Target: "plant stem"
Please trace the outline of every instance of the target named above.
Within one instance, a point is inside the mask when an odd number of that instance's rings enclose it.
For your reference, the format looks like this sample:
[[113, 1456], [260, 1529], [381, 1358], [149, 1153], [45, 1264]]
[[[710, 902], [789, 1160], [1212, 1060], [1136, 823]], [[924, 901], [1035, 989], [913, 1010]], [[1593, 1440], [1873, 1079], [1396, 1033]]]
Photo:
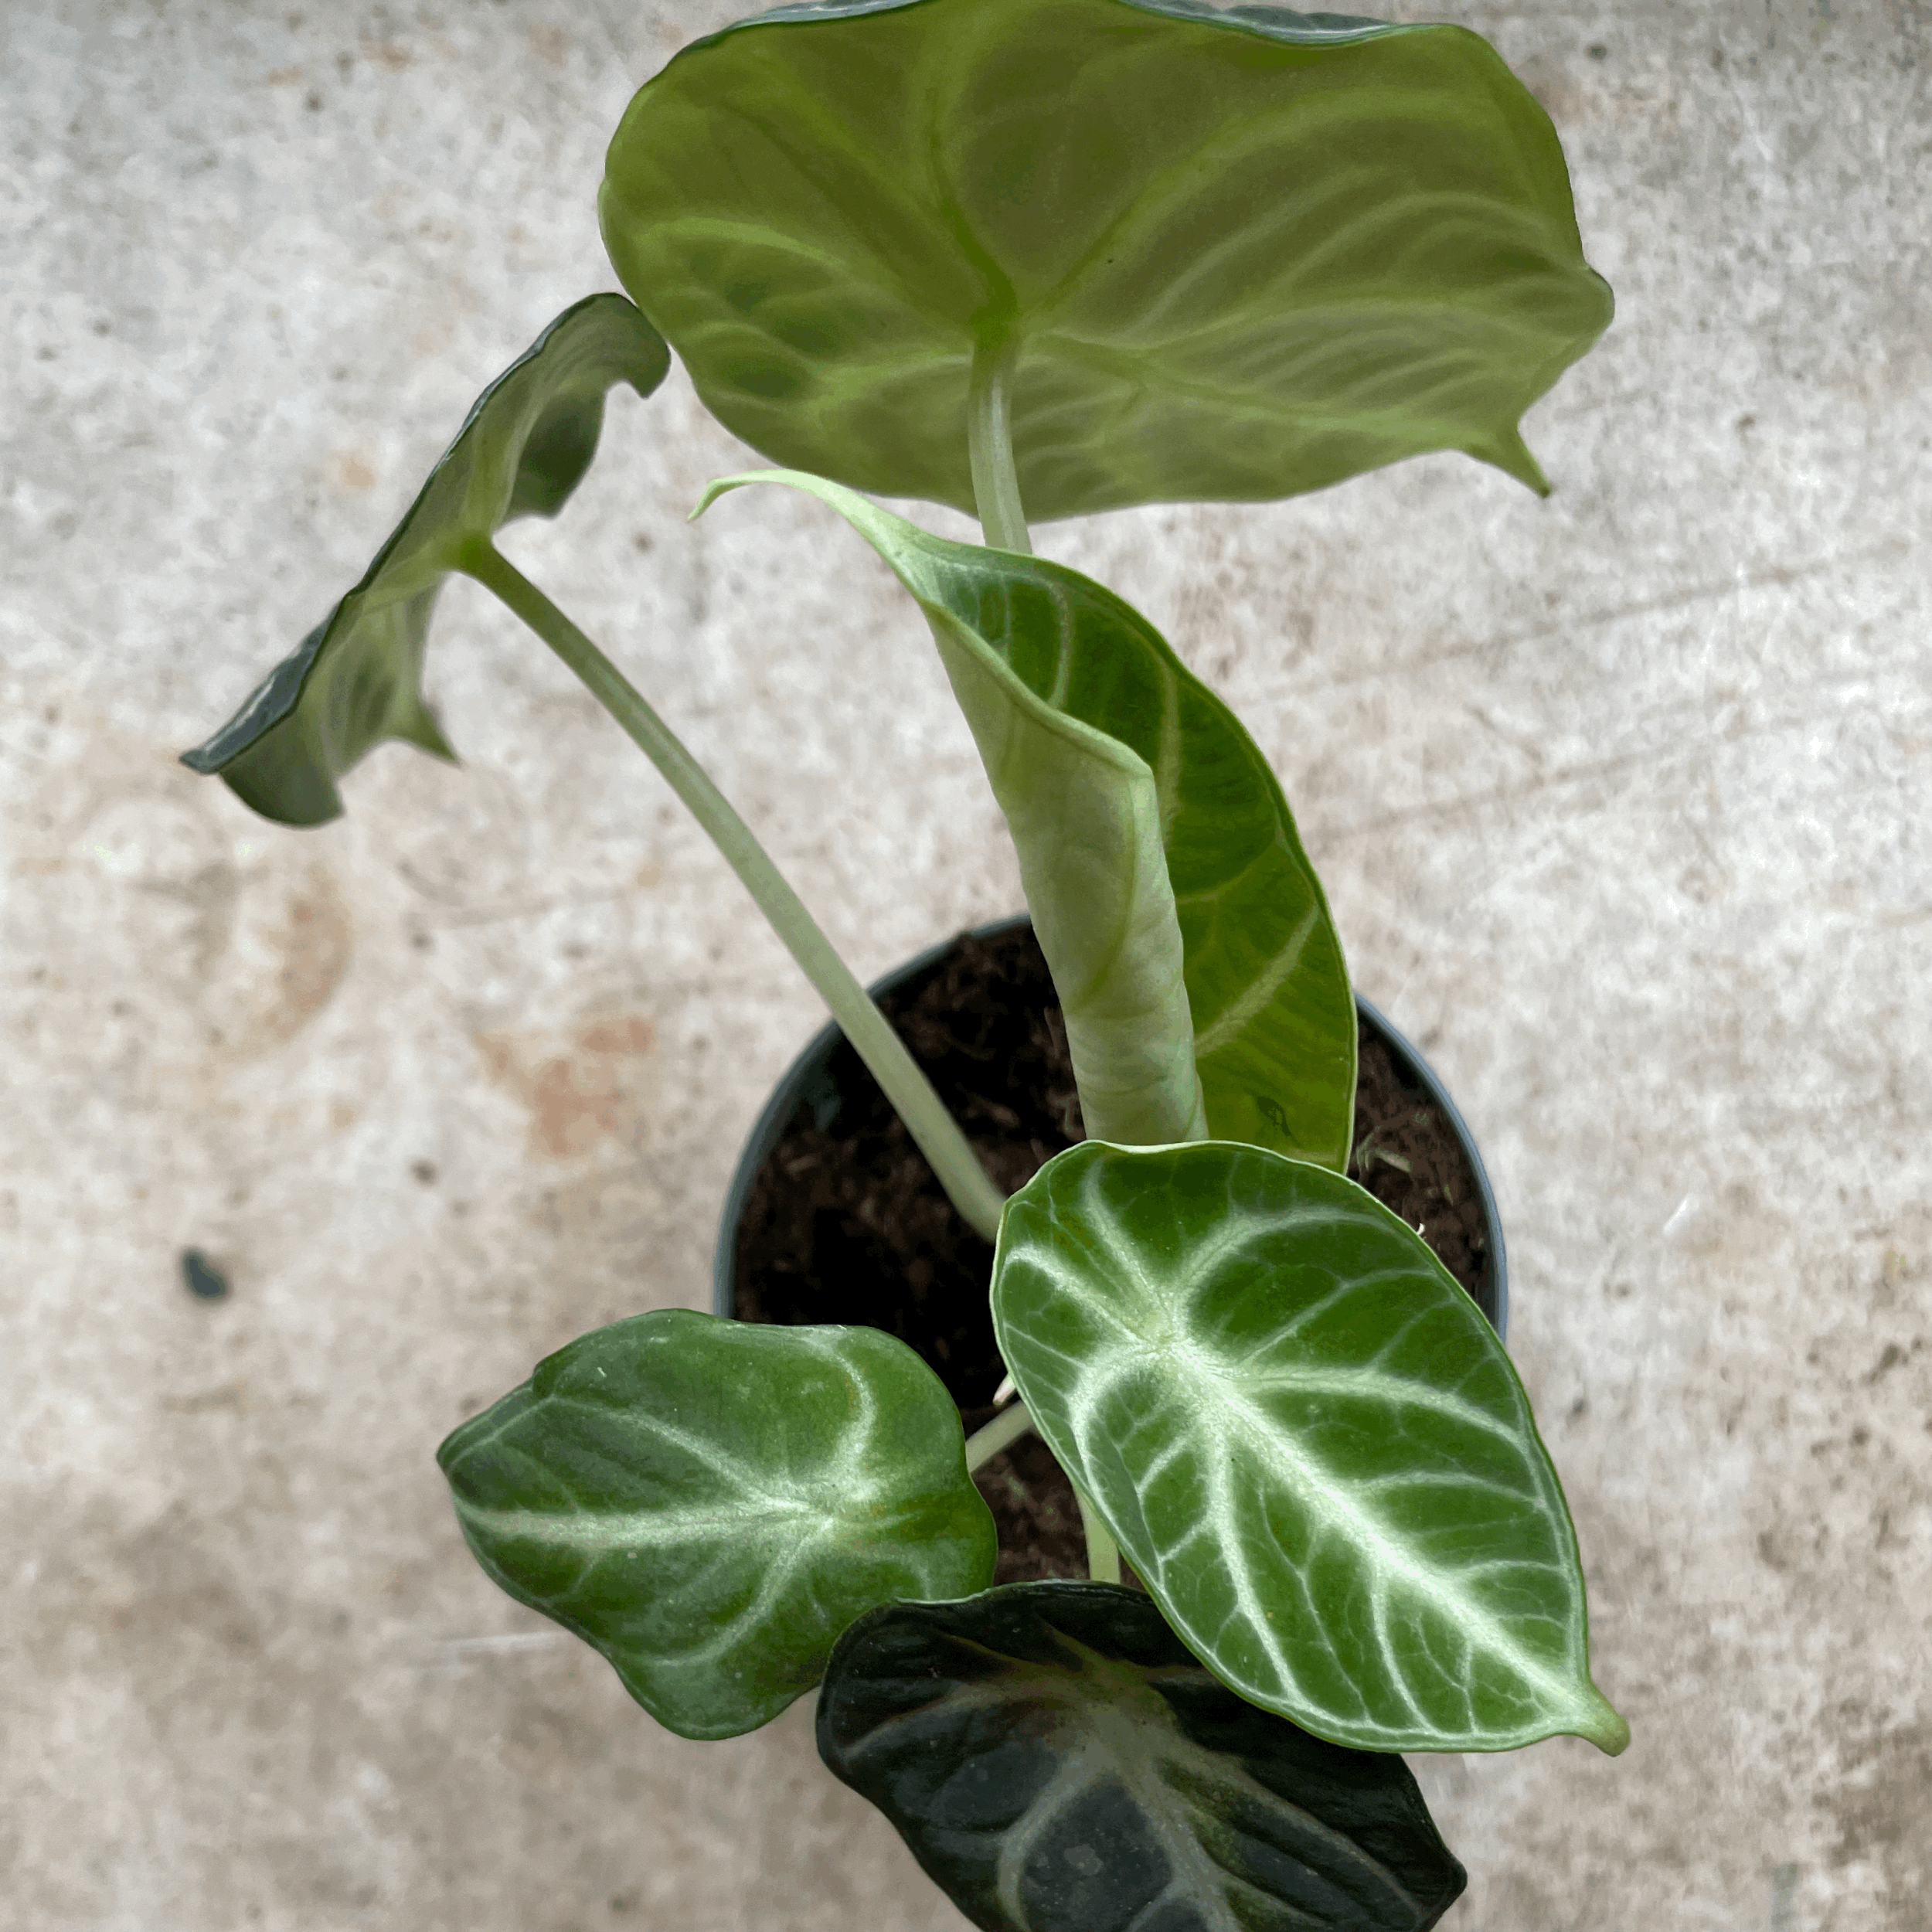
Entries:
[[717, 846], [814, 986], [900, 1117], [961, 1216], [988, 1242], [996, 1240], [1003, 1199], [924, 1074], [735, 810], [657, 713], [588, 638], [492, 546], [479, 542], [463, 560], [462, 569], [496, 595], [556, 652], [651, 760]]
[[966, 1464], [968, 1474], [977, 1470], [1026, 1434], [1033, 1425], [1024, 1402], [1015, 1402], [1002, 1410], [967, 1440], [964, 1446]]
[[1075, 1491], [1087, 1545], [1089, 1577], [1094, 1580], [1117, 1584], [1121, 1579], [1118, 1547], [1107, 1526], [1077, 1485]]
[[1018, 343], [981, 342], [976, 346], [972, 367], [968, 407], [969, 454], [975, 503], [988, 547], [1032, 554], [1024, 515], [1012, 443], [1011, 390], [1018, 357]]
[[[1032, 1427], [1032, 1420], [1023, 1402], [1015, 1401], [968, 1437], [964, 1445], [966, 1466], [969, 1474], [978, 1469]], [[1117, 1546], [1104, 1523], [1076, 1485], [1075, 1491], [1087, 1546], [1089, 1576], [1094, 1580], [1118, 1584], [1121, 1575]]]

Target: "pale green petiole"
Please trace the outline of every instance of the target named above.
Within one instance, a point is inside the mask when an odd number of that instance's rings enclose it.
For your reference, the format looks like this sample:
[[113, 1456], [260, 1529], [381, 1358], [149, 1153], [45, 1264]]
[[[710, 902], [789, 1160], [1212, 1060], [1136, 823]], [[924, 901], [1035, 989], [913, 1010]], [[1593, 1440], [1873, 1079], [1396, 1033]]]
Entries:
[[1121, 1563], [1117, 1544], [1102, 1519], [1077, 1485], [1075, 1490], [1087, 1545], [1089, 1577], [1094, 1581], [1117, 1584], [1121, 1580]]
[[1018, 358], [1018, 343], [981, 342], [975, 351], [968, 406], [968, 433], [971, 468], [976, 505], [987, 546], [1031, 555], [1032, 548], [1026, 522], [1013, 451], [1011, 417], [1012, 386]]
[[989, 1243], [997, 1240], [1003, 1200], [957, 1126], [906, 1048], [730, 804], [651, 706], [593, 642], [492, 546], [479, 539], [468, 547], [461, 568], [497, 596], [557, 654], [655, 765], [719, 849], [815, 988], [925, 1155], [950, 1199], [969, 1224]]
[[[1024, 1402], [1015, 1401], [967, 1439], [964, 1447], [966, 1466], [969, 1473], [978, 1469], [1032, 1428], [1033, 1420]], [[1090, 1578], [1097, 1581], [1118, 1583], [1121, 1574], [1117, 1545], [1104, 1522], [1076, 1489], [1087, 1545]]]
[[1024, 1403], [1015, 1401], [967, 1439], [964, 1447], [968, 1472], [975, 1471], [1032, 1428], [1032, 1420]]

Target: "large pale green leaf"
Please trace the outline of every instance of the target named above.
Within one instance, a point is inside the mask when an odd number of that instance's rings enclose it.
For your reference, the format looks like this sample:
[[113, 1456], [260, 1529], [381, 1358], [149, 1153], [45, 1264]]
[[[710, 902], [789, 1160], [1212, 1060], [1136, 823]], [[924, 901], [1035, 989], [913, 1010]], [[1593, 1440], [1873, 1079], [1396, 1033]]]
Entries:
[[1423, 451], [1461, 450], [1544, 488], [1517, 421], [1608, 323], [1610, 291], [1583, 260], [1563, 152], [1546, 114], [1485, 41], [1455, 26], [1396, 26], [1250, 5], [1226, 14], [1182, 0], [864, 0], [781, 9], [693, 43], [639, 91], [610, 148], [600, 213], [611, 260], [722, 421], [773, 459], [868, 490], [974, 507], [964, 424], [974, 359], [1014, 361], [1014, 439], [1025, 510], [1040, 519], [1160, 499], [1267, 499], [1315, 488]]
[[1061, 996], [1089, 1133], [1135, 1144], [1199, 1137], [1193, 1086], [1198, 1073], [1206, 1131], [1342, 1167], [1348, 1155], [1354, 1087], [1356, 1019], [1338, 943], [1321, 888], [1267, 763], [1231, 712], [1182, 665], [1151, 624], [1113, 594], [1063, 565], [942, 539], [824, 479], [776, 471], [715, 485], [704, 501], [743, 481], [783, 481], [828, 502], [872, 545], [922, 607], [1012, 831], [1034, 923]]
[[1495, 1750], [1571, 1731], [1617, 1752], [1628, 1730], [1589, 1679], [1584, 1589], [1570, 1515], [1521, 1386], [1494, 1332], [1415, 1233], [1355, 1185], [1324, 1168], [1226, 1143], [1134, 1151], [1087, 1143], [1060, 1155], [1009, 1202], [996, 1258], [992, 1304], [999, 1344], [1038, 1430], [1107, 1524], [1187, 1645], [1236, 1692], [1337, 1743], [1373, 1750]]
[[219, 774], [243, 801], [264, 816], [292, 825], [315, 825], [340, 815], [338, 778], [385, 739], [402, 739], [444, 757], [453, 756], [420, 694], [423, 655], [434, 600], [447, 573], [463, 567], [466, 550], [518, 516], [556, 515], [577, 486], [596, 453], [606, 392], [621, 380], [647, 396], [660, 383], [669, 365], [665, 345], [628, 299], [608, 293], [591, 297], [566, 311], [481, 396], [406, 514], [358, 583], [218, 732], [182, 758], [196, 771]]
[[1466, 1875], [1442, 1843], [1413, 1779], [1398, 1757], [1341, 1749], [1236, 1699], [1192, 1659], [1144, 1595], [1107, 1585], [1049, 1582], [1011, 1586], [960, 1604], [890, 1605], [869, 1614], [842, 1638], [828, 1669], [818, 1711], [819, 1748], [830, 1768], [886, 1812], [927, 1872], [985, 1932], [1427, 1932], [1463, 1889]]
[[992, 1581], [995, 1539], [991, 1515], [966, 1473], [959, 1415], [936, 1376], [903, 1343], [872, 1329], [745, 1325], [685, 1311], [655, 1311], [592, 1332], [543, 1360], [528, 1383], [455, 1431], [438, 1451], [463, 1531], [482, 1567], [505, 1590], [586, 1638], [611, 1661], [630, 1693], [665, 1726], [690, 1738], [727, 1737], [762, 1725], [818, 1681], [835, 1640], [854, 1617], [890, 1599], [964, 1596]]

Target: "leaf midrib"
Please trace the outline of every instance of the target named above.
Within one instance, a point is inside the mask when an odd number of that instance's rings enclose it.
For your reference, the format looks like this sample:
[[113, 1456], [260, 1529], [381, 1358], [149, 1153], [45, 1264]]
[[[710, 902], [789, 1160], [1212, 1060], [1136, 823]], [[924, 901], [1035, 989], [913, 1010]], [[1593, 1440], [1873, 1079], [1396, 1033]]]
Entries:
[[[1290, 1492], [1331, 1531], [1368, 1553], [1375, 1573], [1371, 1587], [1379, 1607], [1389, 1601], [1388, 1577], [1393, 1575], [1415, 1598], [1437, 1606], [1461, 1632], [1473, 1651], [1486, 1651], [1563, 1708], [1577, 1706], [1573, 1682], [1524, 1650], [1506, 1624], [1454, 1582], [1447, 1590], [1377, 1515], [1353, 1500], [1355, 1485], [1335, 1477], [1257, 1410], [1216, 1379], [1196, 1372], [1183, 1397], [1226, 1417], [1230, 1427], [1209, 1437], [1221, 1453], [1204, 1452], [1210, 1485], [1226, 1485], [1237, 1462], [1228, 1440], [1237, 1434], [1247, 1447], [1249, 1464], [1266, 1471], [1272, 1456], [1294, 1465], [1304, 1486]], [[1275, 1660], [1284, 1688], [1300, 1682], [1287, 1668], [1250, 1576], [1257, 1566], [1246, 1561], [1240, 1538], [1222, 1537], [1228, 1570], [1243, 1597], [1247, 1621]], [[1383, 1641], [1390, 1679], [1420, 1719], [1422, 1715], [1393, 1645]], [[1343, 1507], [1317, 1511], [1312, 1495], [1335, 1496]], [[1567, 1585], [1560, 1570], [1541, 1565], [1561, 1587]], [[1150, 1551], [1158, 1572], [1166, 1567], [1159, 1552]], [[1223, 1495], [1219, 1514], [1231, 1514], [1232, 1505]], [[1101, 1396], [1083, 1405], [1090, 1413]], [[1359, 1526], [1352, 1537], [1345, 1523]]]
[[[1168, 1299], [1137, 1269], [1128, 1277], [1165, 1318], [1151, 1335], [1119, 1310], [1085, 1297], [1082, 1311], [1104, 1315], [1117, 1334], [1168, 1359], [1175, 1369], [1176, 1407], [1222, 1416], [1228, 1427], [1203, 1432], [1204, 1447], [1194, 1452], [1222, 1518], [1232, 1516], [1226, 1485], [1235, 1460], [1228, 1443], [1236, 1434], [1247, 1446], [1249, 1465], [1267, 1472], [1272, 1461], [1291, 1464], [1301, 1482], [1278, 1485], [1369, 1558], [1379, 1619], [1389, 1601], [1388, 1577], [1397, 1577], [1413, 1598], [1434, 1605], [1461, 1633], [1471, 1652], [1490, 1655], [1560, 1708], [1581, 1713], [1573, 1679], [1580, 1660], [1567, 1659], [1571, 1675], [1559, 1675], [1526, 1651], [1501, 1617], [1454, 1583], [1445, 1590], [1400, 1537], [1355, 1498], [1355, 1486], [1335, 1477], [1246, 1397], [1241, 1379], [1202, 1366], [1223, 1359], [1193, 1344]], [[1130, 1359], [1108, 1366], [1055, 1351], [1076, 1372], [1062, 1399], [1073, 1432], [1073, 1449], [1083, 1472], [1094, 1465], [1080, 1423], [1092, 1418], [1113, 1383], [1144, 1366]], [[1219, 1539], [1243, 1617], [1274, 1662], [1283, 1692], [1301, 1682], [1287, 1665], [1255, 1587], [1254, 1566], [1243, 1559], [1240, 1539], [1230, 1534]], [[1465, 1420], [1514, 1445], [1507, 1424], [1443, 1393], [1391, 1377], [1405, 1403]], [[1107, 1223], [1113, 1236], [1107, 1252], [1117, 1271], [1134, 1251], [1110, 1205], [1097, 1206], [1100, 1169], [1097, 1164], [1085, 1175], [1080, 1206], [1086, 1216]], [[1276, 1230], [1279, 1223], [1248, 1216], [1247, 1227], [1219, 1240], [1212, 1260], [1218, 1261], [1250, 1240]], [[1391, 1682], [1420, 1719], [1423, 1715], [1392, 1644], [1382, 1640]], [[1136, 1549], [1122, 1536], [1128, 1555], [1165, 1583], [1165, 1557], [1155, 1549]], [[1277, 1370], [1262, 1386], [1328, 1388], [1318, 1372], [1285, 1378]], [[1529, 1474], [1539, 1502], [1550, 1508], [1546, 1485], [1532, 1458]], [[1572, 1593], [1561, 1567], [1539, 1563], [1566, 1597]], [[1209, 1649], [1211, 1640], [1176, 1614], [1175, 1623]], [[1333, 1497], [1342, 1507], [1314, 1511], [1315, 1495]], [[1036, 1409], [1045, 1434], [1053, 1423]], [[1359, 1387], [1361, 1372], [1342, 1371]], [[1034, 1265], [1050, 1280], [1052, 1272], [1036, 1258]]]
[[791, 1519], [804, 1519], [821, 1527], [808, 1540], [832, 1543], [854, 1531], [879, 1532], [892, 1529], [920, 1515], [919, 1508], [897, 1509], [887, 1516], [831, 1512], [822, 1501], [802, 1498], [764, 1502], [753, 1509], [650, 1509], [607, 1512], [577, 1510], [551, 1512], [458, 1502], [464, 1519], [497, 1533], [568, 1545], [597, 1554], [619, 1548], [644, 1548], [675, 1541], [743, 1536], [767, 1523], [776, 1528]]

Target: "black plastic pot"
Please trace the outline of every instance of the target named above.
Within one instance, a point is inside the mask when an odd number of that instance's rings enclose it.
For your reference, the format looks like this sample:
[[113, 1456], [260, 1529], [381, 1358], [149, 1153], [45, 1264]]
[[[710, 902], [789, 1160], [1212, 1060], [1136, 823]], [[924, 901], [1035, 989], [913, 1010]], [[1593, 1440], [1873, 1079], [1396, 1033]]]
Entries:
[[[724, 1206], [714, 1264], [714, 1309], [727, 1318], [736, 1315], [736, 1264], [740, 1225], [753, 1182], [801, 1107], [810, 1105], [821, 1128], [828, 1126], [839, 1116], [851, 1080], [871, 1079], [852, 1052], [838, 1053], [845, 1039], [836, 1023], [828, 1023], [804, 1049], [779, 1083], [753, 1127], [735, 1171]], [[1507, 1269], [1502, 1232], [1493, 1192], [1470, 1131], [1439, 1079], [1410, 1043], [1359, 992], [1355, 1000], [1362, 1020], [1387, 1044], [1397, 1065], [1444, 1115], [1465, 1155], [1478, 1190], [1486, 1240], [1487, 1273], [1475, 1300], [1499, 1337], [1505, 1338], [1508, 1311]], [[920, 954], [876, 981], [870, 989], [875, 999], [893, 992], [944, 960], [957, 941], [949, 938]], [[977, 929], [978, 937], [993, 937], [1029, 923], [1024, 914]]]

